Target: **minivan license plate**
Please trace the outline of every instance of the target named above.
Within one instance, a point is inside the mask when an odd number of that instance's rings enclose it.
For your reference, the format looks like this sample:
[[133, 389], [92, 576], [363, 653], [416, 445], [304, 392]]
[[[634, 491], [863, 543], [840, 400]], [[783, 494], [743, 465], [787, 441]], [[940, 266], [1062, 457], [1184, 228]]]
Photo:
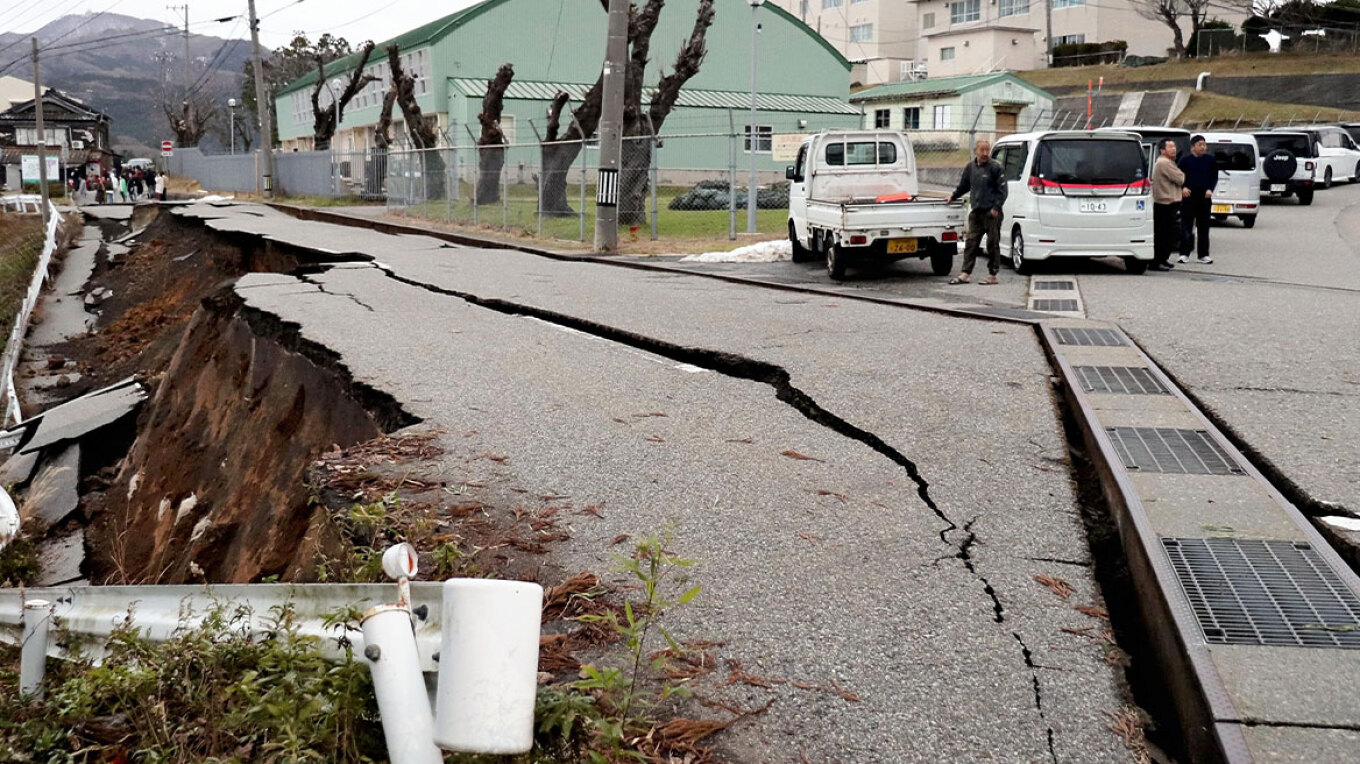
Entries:
[[916, 238], [907, 238], [905, 239], [896, 239], [888, 240], [887, 245], [887, 252], [890, 254], [905, 254], [916, 253], [918, 246]]
[[1104, 201], [1096, 201], [1083, 201], [1079, 202], [1079, 212], [1085, 212], [1102, 213], [1108, 211], [1108, 203]]

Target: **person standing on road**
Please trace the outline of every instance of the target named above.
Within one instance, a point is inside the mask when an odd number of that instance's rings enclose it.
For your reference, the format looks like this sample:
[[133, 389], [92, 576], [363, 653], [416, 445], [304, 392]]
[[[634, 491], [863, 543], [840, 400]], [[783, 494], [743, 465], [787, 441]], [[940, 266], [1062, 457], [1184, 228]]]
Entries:
[[974, 159], [964, 168], [958, 187], [945, 199], [948, 204], [965, 195], [971, 195], [972, 206], [968, 218], [966, 243], [963, 263], [959, 276], [950, 280], [950, 284], [969, 283], [984, 232], [987, 238], [987, 248], [989, 276], [980, 283], [985, 285], [996, 284], [1000, 265], [999, 239], [1004, 203], [1007, 197], [1008, 189], [1002, 166], [990, 157], [991, 142], [984, 139], [976, 142]]
[[1168, 138], [1162, 140], [1159, 146], [1159, 155], [1154, 165], [1151, 176], [1154, 211], [1154, 261], [1151, 268], [1158, 271], [1168, 271], [1174, 268], [1169, 262], [1173, 250], [1179, 250], [1181, 233], [1179, 218], [1182, 202], [1187, 192], [1184, 188], [1185, 175], [1175, 163], [1177, 148], [1174, 140]]
[[1210, 252], [1210, 229], [1212, 197], [1218, 178], [1218, 172], [1215, 158], [1207, 153], [1207, 145], [1203, 136], [1197, 134], [1191, 138], [1191, 154], [1179, 159], [1178, 166], [1184, 174], [1185, 194], [1181, 207], [1181, 241], [1179, 263], [1187, 263], [1193, 245], [1197, 250], [1199, 263], [1208, 264], [1213, 262]]
[[155, 178], [155, 198], [159, 201], [165, 201], [166, 185], [165, 174], [157, 174]]

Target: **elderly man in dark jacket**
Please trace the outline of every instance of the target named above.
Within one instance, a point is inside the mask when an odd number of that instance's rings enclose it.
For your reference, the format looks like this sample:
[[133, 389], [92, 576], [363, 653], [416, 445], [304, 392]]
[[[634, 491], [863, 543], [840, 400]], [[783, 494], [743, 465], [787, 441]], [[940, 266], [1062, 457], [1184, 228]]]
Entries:
[[972, 205], [968, 220], [968, 228], [963, 265], [960, 274], [948, 283], [954, 284], [969, 283], [975, 265], [983, 234], [987, 236], [987, 250], [989, 275], [981, 284], [995, 284], [1000, 267], [999, 239], [1004, 205], [1008, 191], [1007, 185], [1001, 165], [990, 157], [991, 142], [981, 139], [975, 146], [975, 158], [964, 169], [958, 186], [946, 201], [951, 202], [965, 195], [971, 195]]

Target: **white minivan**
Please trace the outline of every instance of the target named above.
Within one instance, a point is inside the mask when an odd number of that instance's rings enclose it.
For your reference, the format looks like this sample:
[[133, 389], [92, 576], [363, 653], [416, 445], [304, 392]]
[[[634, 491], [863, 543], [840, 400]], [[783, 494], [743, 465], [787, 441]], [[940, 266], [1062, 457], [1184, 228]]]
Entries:
[[1211, 202], [1211, 213], [1217, 222], [1224, 222], [1231, 216], [1238, 217], [1246, 229], [1254, 227], [1260, 207], [1261, 191], [1258, 164], [1259, 148], [1256, 140], [1251, 134], [1219, 132], [1197, 133], [1206, 140], [1206, 152], [1215, 158], [1219, 176]]
[[1153, 230], [1152, 205], [1145, 153], [1139, 136], [1129, 133], [1094, 131], [1060, 131], [1010, 135], [996, 141], [991, 154], [1002, 166], [1008, 185], [1008, 197], [1004, 207], [1001, 248], [1017, 271], [1025, 274], [1035, 261], [1067, 257], [1091, 258], [1121, 257], [1129, 273], [1142, 274], [1153, 260]]

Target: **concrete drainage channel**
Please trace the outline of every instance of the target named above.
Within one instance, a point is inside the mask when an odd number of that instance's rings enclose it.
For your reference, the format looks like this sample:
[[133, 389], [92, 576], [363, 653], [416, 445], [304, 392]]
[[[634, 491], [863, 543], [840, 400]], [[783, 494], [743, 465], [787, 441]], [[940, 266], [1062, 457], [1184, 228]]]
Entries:
[[[1194, 761], [1347, 760], [1360, 745], [1360, 711], [1336, 702], [1360, 682], [1360, 635], [1360, 580], [1304, 517], [1154, 363], [1119, 328], [1086, 320], [1076, 278], [1033, 278], [1026, 310], [1001, 311], [865, 298], [873, 302], [1034, 326], [1057, 374], [1064, 396], [1118, 530], [1150, 656], [1157, 664], [1156, 680], [1171, 699], [1185, 754]], [[740, 277], [693, 272], [697, 276], [769, 288], [855, 298], [842, 292], [764, 283]], [[674, 273], [675, 267], [537, 252], [541, 255]], [[416, 232], [411, 228], [326, 214], [326, 221], [397, 232]]]

